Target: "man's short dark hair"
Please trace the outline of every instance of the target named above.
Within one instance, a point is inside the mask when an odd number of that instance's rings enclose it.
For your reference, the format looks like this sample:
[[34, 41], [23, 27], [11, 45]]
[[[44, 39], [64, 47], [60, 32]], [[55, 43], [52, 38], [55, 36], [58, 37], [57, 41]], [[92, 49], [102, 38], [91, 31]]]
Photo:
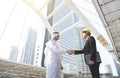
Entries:
[[89, 37], [91, 34], [90, 32], [86, 32]]
[[88, 37], [89, 36], [92, 34], [90, 32], [84, 31], [81, 33], [87, 33]]
[[59, 32], [53, 32], [53, 34], [59, 34]]

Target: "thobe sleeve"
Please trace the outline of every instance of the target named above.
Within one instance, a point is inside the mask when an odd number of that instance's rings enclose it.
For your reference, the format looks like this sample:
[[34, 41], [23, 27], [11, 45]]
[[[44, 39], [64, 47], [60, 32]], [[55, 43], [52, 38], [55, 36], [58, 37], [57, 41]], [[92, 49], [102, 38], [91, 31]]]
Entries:
[[55, 44], [51, 42], [48, 44], [48, 48], [54, 52], [59, 53], [66, 53], [66, 51], [61, 49], [60, 47], [55, 45]]
[[60, 52], [62, 53], [66, 53], [68, 51], [61, 48], [59, 48]]

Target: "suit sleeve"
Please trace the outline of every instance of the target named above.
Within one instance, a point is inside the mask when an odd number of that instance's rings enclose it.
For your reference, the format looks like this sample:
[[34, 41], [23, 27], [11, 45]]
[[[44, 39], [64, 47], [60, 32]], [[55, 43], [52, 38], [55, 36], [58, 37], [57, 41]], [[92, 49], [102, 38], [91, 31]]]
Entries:
[[96, 51], [97, 53], [96, 46], [96, 42], [94, 38], [94, 37], [91, 36], [90, 39], [89, 43], [90, 42], [91, 55], [91, 56], [90, 60], [95, 61], [96, 59]]
[[75, 54], [74, 52], [75, 55], [79, 54], [83, 54], [84, 53], [84, 49], [80, 50], [75, 50]]

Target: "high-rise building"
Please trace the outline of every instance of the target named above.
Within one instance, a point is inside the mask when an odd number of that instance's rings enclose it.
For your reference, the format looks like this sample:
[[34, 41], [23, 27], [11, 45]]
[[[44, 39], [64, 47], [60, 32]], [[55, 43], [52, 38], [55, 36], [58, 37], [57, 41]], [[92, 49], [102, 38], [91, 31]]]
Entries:
[[[80, 32], [82, 28], [78, 26], [77, 28], [74, 28], [68, 31], [61, 35], [60, 34], [60, 38], [59, 42], [62, 48], [67, 50], [72, 49], [79, 49], [83, 48], [84, 44], [84, 41], [79, 32]], [[63, 55], [63, 60], [62, 62], [64, 67], [64, 71], [69, 73], [77, 73], [81, 72], [79, 73], [85, 73], [83, 74], [89, 73], [89, 71], [85, 63], [84, 62], [84, 56], [82, 55]], [[45, 44], [50, 38], [50, 36], [47, 30], [46, 29], [44, 36], [45, 34], [44, 45], [41, 52], [40, 49], [41, 51], [40, 45], [37, 45], [36, 48], [36, 52], [34, 60], [34, 65], [40, 66], [44, 66], [44, 52], [43, 54], [44, 50]], [[53, 27], [55, 32], [56, 31], [60, 32], [62, 31], [68, 27], [69, 27], [79, 21], [79, 19], [74, 13], [72, 14], [59, 24]], [[71, 10], [65, 3], [64, 6], [62, 6], [60, 10], [53, 15], [54, 16], [49, 19], [48, 20], [51, 26], [52, 26], [56, 23], [62, 18], [67, 15], [67, 14], [71, 12]], [[48, 16], [55, 8], [56, 10], [56, 7], [64, 0], [51, 0], [49, 4], [48, 5]], [[41, 55], [42, 52], [42, 57]]]
[[14, 46], [11, 47], [11, 51], [10, 55], [9, 60], [15, 62], [17, 61], [18, 53], [18, 47]]
[[[83, 39], [80, 35], [79, 33], [81, 29], [79, 26], [78, 28], [74, 28], [68, 31], [61, 35], [60, 34], [60, 38], [59, 42], [61, 47], [66, 50], [73, 49], [79, 49], [83, 48], [84, 43]], [[65, 55], [67, 54], [63, 55], [63, 59], [62, 63], [64, 67], [64, 72], [69, 73], [79, 73], [79, 72], [83, 73], [87, 73], [89, 72], [87, 67], [86, 66], [84, 62], [84, 56], [82, 55]], [[54, 28], [54, 31], [56, 31], [60, 32], [67, 28], [68, 27], [72, 26], [74, 24], [79, 21], [79, 18], [73, 13], [58, 25]], [[71, 10], [65, 3], [64, 6], [58, 11], [60, 12], [55, 13], [53, 17], [53, 24], [57, 23], [58, 21], [72, 11]], [[64, 0], [55, 0], [54, 8], [55, 8]]]
[[[36, 48], [34, 61], [34, 65], [39, 66], [45, 67], [44, 66], [44, 57], [45, 59], [44, 51], [46, 42], [50, 39], [50, 35], [47, 29], [46, 30], [44, 25], [41, 25], [41, 28], [39, 30], [41, 31], [39, 33], [42, 33], [40, 35], [38, 34], [37, 43]], [[47, 7], [48, 8], [47, 11], [47, 15], [49, 15], [54, 9], [54, 4], [55, 0], [50, 0]], [[48, 20], [51, 26], [52, 26], [53, 20], [53, 18], [51, 18]]]
[[29, 30], [27, 39], [25, 47], [23, 49], [22, 57], [21, 58], [21, 62], [26, 64], [30, 64], [33, 65], [34, 59], [35, 50], [36, 42], [37, 35], [37, 31], [31, 28]]
[[[42, 59], [44, 51], [43, 52], [44, 45], [44, 41], [45, 31], [45, 27], [43, 25], [44, 30], [42, 30], [39, 32], [38, 33], [36, 44], [35, 50], [34, 61], [34, 65], [37, 66], [42, 66], [41, 62], [42, 64]], [[42, 27], [41, 26], [41, 28], [42, 28]]]
[[[75, 55], [79, 58], [77, 58], [77, 64], [76, 65], [78, 70], [77, 71], [82, 74], [89, 74], [90, 73], [89, 69], [85, 63], [84, 58], [84, 54]], [[76, 30], [75, 37], [76, 35], [75, 40], [75, 49], [78, 50], [82, 49], [84, 47], [85, 41], [80, 33], [82, 32], [82, 30], [86, 27], [76, 27], [75, 30]]]
[[[116, 72], [120, 77], [120, 68], [119, 64], [117, 60], [113, 59], [114, 64], [113, 62], [113, 64], [116, 66], [114, 66], [114, 70], [112, 70], [112, 65], [111, 66], [110, 65], [111, 69], [108, 70], [111, 72], [108, 72], [114, 74], [114, 72]], [[117, 71], [115, 71], [115, 70], [116, 70]]]

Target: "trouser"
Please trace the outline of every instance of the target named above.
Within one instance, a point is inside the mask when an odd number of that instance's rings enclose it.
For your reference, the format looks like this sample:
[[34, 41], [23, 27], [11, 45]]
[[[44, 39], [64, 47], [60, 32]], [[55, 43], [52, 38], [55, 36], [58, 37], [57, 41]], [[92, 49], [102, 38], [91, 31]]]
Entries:
[[100, 78], [99, 71], [99, 69], [100, 63], [96, 63], [92, 65], [89, 65], [89, 68], [92, 75], [92, 78]]

